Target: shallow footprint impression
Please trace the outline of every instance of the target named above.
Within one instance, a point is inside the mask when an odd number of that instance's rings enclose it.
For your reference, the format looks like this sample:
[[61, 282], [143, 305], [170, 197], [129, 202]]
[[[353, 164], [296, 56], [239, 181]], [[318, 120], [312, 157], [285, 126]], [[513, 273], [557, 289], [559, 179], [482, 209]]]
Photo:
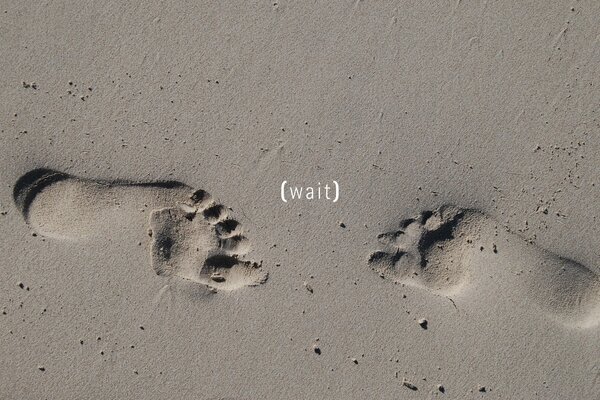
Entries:
[[212, 200], [211, 196], [203, 190], [194, 190], [185, 184], [173, 181], [153, 182], [133, 182], [118, 180], [97, 180], [81, 178], [58, 171], [47, 169], [36, 169], [22, 176], [14, 185], [13, 198], [25, 221], [37, 234], [54, 239], [74, 241], [91, 240], [118, 232], [122, 234], [134, 229], [140, 229], [144, 222], [149, 220], [151, 239], [151, 253], [152, 267], [158, 275], [185, 279], [219, 290], [232, 290], [264, 283], [268, 276], [257, 263], [243, 260], [243, 256], [249, 251], [249, 244], [238, 222], [228, 217], [228, 209]]
[[[383, 278], [399, 283], [420, 287], [444, 295], [464, 293], [470, 286], [489, 284], [491, 291], [501, 287], [503, 296], [543, 311], [547, 315], [570, 326], [583, 327], [596, 326], [600, 321], [600, 278], [597, 272], [575, 261], [562, 257], [528, 242], [516, 234], [504, 229], [498, 229], [499, 223], [477, 210], [463, 209], [450, 205], [445, 205], [431, 211], [425, 211], [414, 217], [401, 220], [398, 229], [377, 235], [383, 249], [373, 252], [368, 259], [368, 265]], [[494, 276], [494, 282], [487, 279]]]

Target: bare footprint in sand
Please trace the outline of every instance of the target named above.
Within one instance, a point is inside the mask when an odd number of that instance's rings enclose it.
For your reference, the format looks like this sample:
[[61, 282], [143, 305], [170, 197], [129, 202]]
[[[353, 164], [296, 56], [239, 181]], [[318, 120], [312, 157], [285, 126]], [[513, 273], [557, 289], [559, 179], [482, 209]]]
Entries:
[[139, 182], [94, 180], [79, 178], [62, 172], [46, 169], [36, 169], [22, 176], [15, 185], [13, 193], [14, 200], [28, 225], [38, 234], [51, 238], [74, 241], [92, 240], [100, 236], [140, 228], [139, 216], [145, 214], [150, 226], [152, 266], [158, 275], [186, 279], [218, 290], [232, 290], [247, 286], [254, 286], [265, 282], [268, 276], [258, 264], [241, 259], [249, 248], [248, 240], [242, 234], [241, 224], [228, 217], [228, 208], [216, 203], [208, 193], [202, 190], [195, 191], [187, 185], [177, 182]]
[[519, 236], [501, 228], [497, 222], [477, 210], [469, 210], [447, 205], [401, 221], [398, 229], [378, 235], [378, 239], [383, 245], [383, 250], [372, 253], [368, 261], [370, 267], [384, 278], [400, 283], [416, 286], [446, 295], [458, 295], [474, 285], [485, 284], [486, 277], [496, 276], [495, 284], [510, 292], [510, 296], [519, 296], [525, 303], [533, 306], [555, 319], [569, 326], [586, 327], [597, 325], [600, 320], [600, 278], [595, 271], [575, 261], [561, 257], [528, 242]]

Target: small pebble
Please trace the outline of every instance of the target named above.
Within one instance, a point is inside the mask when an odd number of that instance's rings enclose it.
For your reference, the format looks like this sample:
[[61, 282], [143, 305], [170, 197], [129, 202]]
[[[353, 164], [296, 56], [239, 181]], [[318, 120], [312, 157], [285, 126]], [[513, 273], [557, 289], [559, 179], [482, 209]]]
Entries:
[[321, 351], [320, 347], [315, 344], [314, 346], [313, 344], [313, 350], [317, 355], [321, 355]]
[[420, 326], [425, 330], [427, 330], [428, 326], [428, 321], [425, 319], [420, 319], [417, 321]]
[[307, 282], [305, 281], [303, 284], [306, 289], [311, 293], [313, 293], [313, 289], [311, 285]]
[[482, 387], [479, 387], [478, 391], [484, 393], [487, 391], [486, 387], [484, 386], [480, 386]]
[[416, 391], [418, 390], [417, 386], [416, 386], [410, 382], [404, 379], [402, 383], [404, 386], [414, 391]]
[[439, 392], [444, 393], [445, 393], [445, 388], [444, 386], [440, 384], [441, 385], [437, 385], [437, 388]]
[[43, 372], [45, 371], [45, 367], [40, 365], [39, 367], [38, 365], [38, 369]]

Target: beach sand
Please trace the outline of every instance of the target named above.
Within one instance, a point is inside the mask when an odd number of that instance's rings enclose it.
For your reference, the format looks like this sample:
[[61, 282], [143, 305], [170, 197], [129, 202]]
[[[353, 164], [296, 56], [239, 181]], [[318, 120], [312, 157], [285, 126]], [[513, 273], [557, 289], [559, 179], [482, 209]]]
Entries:
[[[597, 399], [600, 395], [600, 35], [599, 2], [394, 2], [390, 1], [270, 2], [75, 2], [60, 0], [53, 2], [4, 2], [0, 8], [0, 255], [0, 398], [5, 399], [525, 399]], [[303, 198], [291, 198], [302, 187]]]

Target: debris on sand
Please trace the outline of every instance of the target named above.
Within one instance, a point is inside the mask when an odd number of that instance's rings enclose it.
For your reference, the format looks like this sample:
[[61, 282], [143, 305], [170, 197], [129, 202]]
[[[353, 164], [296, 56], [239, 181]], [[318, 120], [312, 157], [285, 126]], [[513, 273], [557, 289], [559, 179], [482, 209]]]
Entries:
[[307, 291], [310, 291], [308, 292], [313, 293], [313, 289], [311, 285], [307, 282], [305, 282], [307, 281], [303, 282], [303, 284]]
[[402, 384], [406, 387], [411, 390], [416, 391], [418, 390], [417, 386], [416, 386], [410, 382], [405, 379], [403, 379]]
[[38, 88], [37, 83], [33, 82], [29, 83], [24, 81], [22, 83], [23, 88], [31, 88], [35, 90]]
[[429, 329], [428, 328], [428, 321], [426, 319], [422, 318], [417, 321], [420, 326], [425, 330]]

